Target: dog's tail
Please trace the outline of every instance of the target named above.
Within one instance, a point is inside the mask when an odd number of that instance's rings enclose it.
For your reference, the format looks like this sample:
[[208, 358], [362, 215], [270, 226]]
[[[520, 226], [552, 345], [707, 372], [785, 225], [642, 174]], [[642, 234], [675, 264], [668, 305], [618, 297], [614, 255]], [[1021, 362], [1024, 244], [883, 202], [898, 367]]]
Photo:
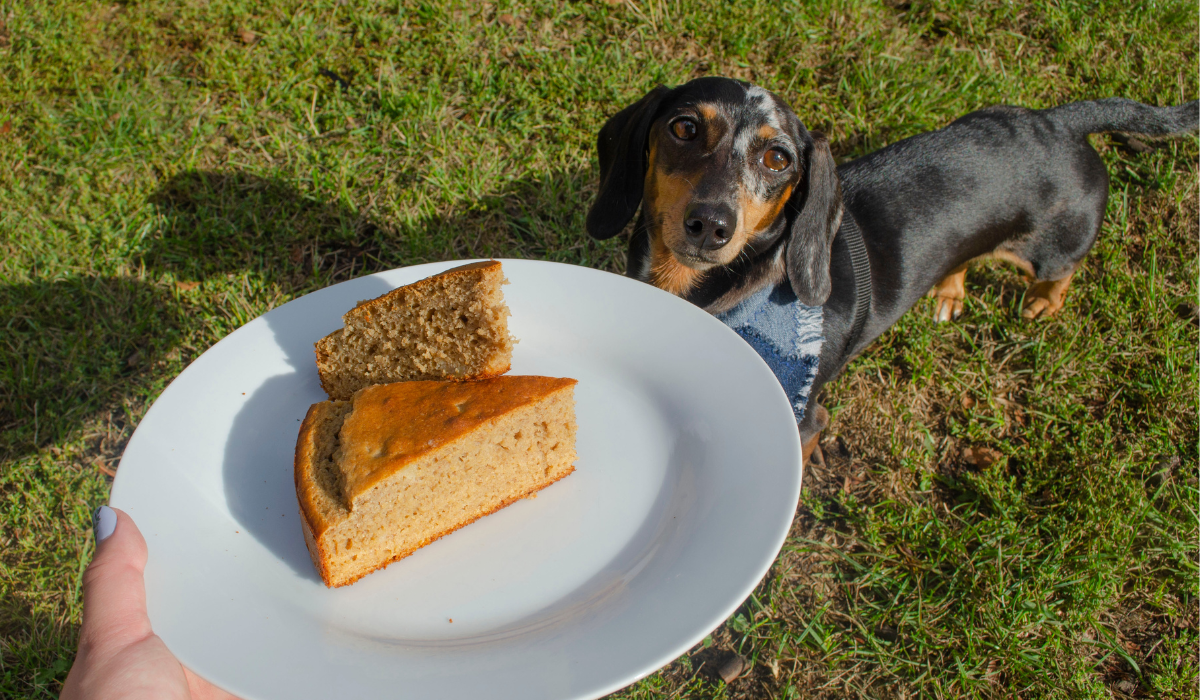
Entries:
[[1045, 110], [1044, 114], [1057, 121], [1079, 137], [1096, 133], [1116, 132], [1153, 140], [1182, 136], [1200, 130], [1200, 100], [1169, 107], [1154, 107], [1124, 98], [1107, 98], [1093, 101], [1076, 102]]

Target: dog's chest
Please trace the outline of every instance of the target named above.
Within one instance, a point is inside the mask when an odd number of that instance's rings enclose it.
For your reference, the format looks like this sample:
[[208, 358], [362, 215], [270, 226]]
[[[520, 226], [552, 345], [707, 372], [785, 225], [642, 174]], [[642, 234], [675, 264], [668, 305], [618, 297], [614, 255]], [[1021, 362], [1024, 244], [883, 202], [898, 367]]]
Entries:
[[782, 386], [792, 406], [797, 422], [803, 418], [808, 398], [818, 370], [819, 358], [823, 342], [823, 312], [821, 306], [806, 306], [800, 303], [788, 283], [783, 283], [768, 287], [747, 298], [737, 306], [716, 316], [749, 343], [768, 365]]

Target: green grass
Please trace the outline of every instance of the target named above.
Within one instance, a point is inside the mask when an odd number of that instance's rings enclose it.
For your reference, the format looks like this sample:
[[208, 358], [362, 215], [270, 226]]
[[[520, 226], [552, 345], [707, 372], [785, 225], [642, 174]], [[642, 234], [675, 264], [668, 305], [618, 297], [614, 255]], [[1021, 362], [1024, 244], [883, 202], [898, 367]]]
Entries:
[[[120, 453], [143, 411], [185, 365], [233, 329], [280, 303], [339, 280], [401, 265], [472, 256], [530, 257], [622, 270], [622, 243], [587, 240], [582, 219], [595, 190], [594, 135], [605, 118], [655, 85], [713, 73], [750, 79], [786, 97], [809, 127], [829, 133], [838, 157], [852, 157], [998, 101], [1036, 107], [1115, 94], [1163, 105], [1197, 98], [1197, 18], [1194, 2], [898, 2], [747, 2], [397, 3], [211, 0], [47, 3], [0, 2], [0, 697], [55, 697], [73, 656], [80, 615], [79, 579], [91, 553], [89, 512], [105, 500]], [[701, 646], [618, 696], [627, 698], [894, 697], [1196, 697], [1200, 635], [1198, 599], [1197, 327], [1174, 310], [1198, 297], [1197, 141], [1192, 137], [1135, 157], [1095, 138], [1113, 178], [1106, 223], [1059, 316], [1034, 324], [1018, 319], [1024, 282], [1007, 266], [979, 265], [968, 274], [970, 299], [960, 323], [936, 326], [925, 302], [874, 345], [831, 389], [825, 466], [810, 468], [791, 539], [754, 596]], [[726, 686], [711, 671], [734, 651], [754, 661], [753, 671]]]

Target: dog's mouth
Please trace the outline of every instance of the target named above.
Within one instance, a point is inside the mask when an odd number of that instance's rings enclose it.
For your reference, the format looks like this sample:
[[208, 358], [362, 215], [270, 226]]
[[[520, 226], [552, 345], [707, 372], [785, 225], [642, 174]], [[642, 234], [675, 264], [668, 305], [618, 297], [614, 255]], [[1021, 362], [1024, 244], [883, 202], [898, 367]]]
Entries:
[[729, 263], [725, 258], [728, 251], [723, 249], [715, 250], [706, 250], [702, 248], [695, 248], [689, 247], [677, 248], [668, 245], [667, 249], [679, 264], [697, 271], [703, 272]]
[[671, 249], [671, 253], [679, 263], [696, 270], [706, 270], [721, 263], [710, 259], [702, 254], [675, 250]]

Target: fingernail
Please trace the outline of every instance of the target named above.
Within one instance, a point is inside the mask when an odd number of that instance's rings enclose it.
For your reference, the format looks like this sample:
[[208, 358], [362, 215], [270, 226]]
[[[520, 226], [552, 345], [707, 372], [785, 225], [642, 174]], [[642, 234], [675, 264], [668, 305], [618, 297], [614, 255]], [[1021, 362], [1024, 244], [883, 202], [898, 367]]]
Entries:
[[107, 506], [102, 505], [95, 510], [93, 516], [93, 526], [97, 542], [105, 541], [114, 532], [117, 522], [116, 512]]

